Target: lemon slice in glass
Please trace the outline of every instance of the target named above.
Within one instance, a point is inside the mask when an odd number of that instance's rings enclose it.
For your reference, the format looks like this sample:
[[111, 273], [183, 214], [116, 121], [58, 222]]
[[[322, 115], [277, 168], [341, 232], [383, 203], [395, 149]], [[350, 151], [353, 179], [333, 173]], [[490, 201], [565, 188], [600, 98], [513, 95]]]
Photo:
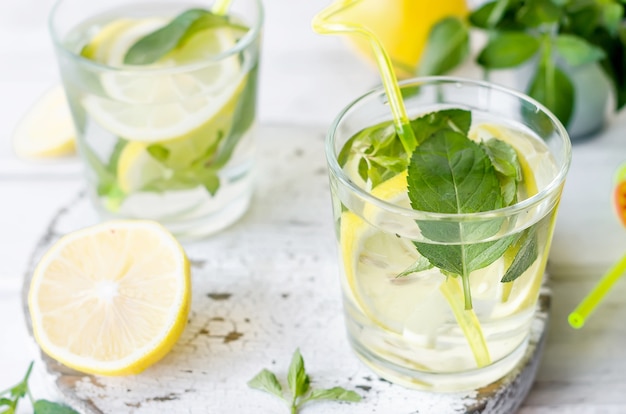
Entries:
[[[340, 230], [341, 248], [345, 278], [349, 288], [345, 291], [352, 293], [352, 298], [363, 312], [374, 322], [385, 329], [401, 334], [407, 320], [421, 303], [425, 303], [427, 298], [438, 288], [445, 278], [438, 269], [434, 268], [410, 276], [398, 276], [422, 258], [409, 240], [400, 237], [393, 233], [385, 232], [369, 224], [378, 224], [386, 218], [371, 205], [367, 205], [364, 211], [363, 218], [350, 211], [342, 213]], [[376, 187], [372, 192], [375, 197], [399, 205], [408, 204], [406, 173], [399, 174]], [[417, 226], [412, 220], [395, 223], [395, 228], [403, 232], [413, 232]]]
[[[83, 98], [83, 104], [90, 116], [103, 127], [117, 136], [132, 141], [154, 142], [182, 138], [213, 120], [220, 110], [238, 94], [245, 79], [245, 73], [242, 69], [236, 53], [210, 63], [206, 60], [235, 46], [239, 31], [229, 27], [222, 27], [201, 31], [188, 40], [183, 47], [170, 53], [154, 64], [134, 67], [122, 65], [127, 51], [136, 41], [165, 24], [165, 20], [152, 18], [138, 20], [110, 34], [114, 37], [103, 43], [107, 50], [100, 53], [96, 49], [95, 54], [102, 57], [103, 63], [119, 69], [100, 74], [100, 79], [104, 92], [103, 96], [90, 95]], [[188, 65], [183, 71], [181, 65]]]
[[48, 355], [67, 366], [83, 372], [104, 375], [119, 375], [139, 373], [169, 352], [180, 336], [186, 324], [191, 298], [189, 262], [180, 244], [164, 227], [152, 221], [111, 221], [68, 234], [55, 243], [39, 262], [30, 285], [28, 302], [35, 339]]

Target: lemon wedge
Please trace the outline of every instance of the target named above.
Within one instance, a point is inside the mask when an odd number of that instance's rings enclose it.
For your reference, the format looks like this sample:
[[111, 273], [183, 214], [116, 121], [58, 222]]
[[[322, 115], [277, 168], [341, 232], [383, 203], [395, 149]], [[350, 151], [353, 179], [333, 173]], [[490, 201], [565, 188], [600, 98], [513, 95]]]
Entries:
[[[187, 41], [184, 46], [170, 53], [154, 64], [140, 67], [143, 75], [138, 76], [136, 67], [126, 66], [122, 63], [126, 52], [136, 41], [164, 25], [167, 21], [157, 18], [135, 19], [132, 23], [119, 23], [112, 29], [107, 30], [106, 41], [101, 38], [85, 47], [102, 62], [120, 69], [100, 74], [100, 82], [105, 92], [103, 96], [87, 95], [82, 100], [83, 105], [90, 116], [105, 129], [124, 139], [152, 143], [165, 140], [180, 139], [212, 122], [225, 105], [237, 98], [246, 78], [236, 54], [208, 63], [201, 60], [232, 48], [236, 43], [235, 29], [227, 27], [203, 30]], [[198, 65], [192, 69], [180, 70], [181, 65]]]
[[45, 93], [35, 104], [18, 124], [13, 135], [13, 147], [16, 154], [21, 158], [30, 159], [44, 158], [64, 156], [73, 153], [75, 149], [75, 130], [64, 90], [61, 85], [57, 85]]
[[110, 221], [68, 234], [55, 243], [39, 262], [30, 285], [28, 302], [35, 338], [44, 352], [65, 365], [82, 372], [103, 375], [122, 375], [139, 373], [168, 353], [181, 335], [186, 323], [191, 300], [189, 263], [180, 244], [164, 227], [152, 221]]

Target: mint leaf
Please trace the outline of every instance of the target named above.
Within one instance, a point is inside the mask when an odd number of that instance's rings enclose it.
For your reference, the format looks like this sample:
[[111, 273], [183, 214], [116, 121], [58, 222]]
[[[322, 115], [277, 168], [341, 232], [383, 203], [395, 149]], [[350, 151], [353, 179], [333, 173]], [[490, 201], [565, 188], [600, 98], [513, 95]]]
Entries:
[[505, 142], [494, 138], [492, 138], [479, 144], [491, 161], [496, 171], [502, 192], [504, 201], [504, 205], [512, 205], [517, 199], [517, 184], [522, 178], [522, 173], [516, 151], [512, 146]]
[[301, 406], [308, 402], [316, 400], [334, 400], [352, 402], [360, 401], [360, 396], [354, 392], [346, 390], [340, 387], [324, 390], [313, 390], [309, 391], [310, 385], [310, 378], [306, 373], [304, 361], [300, 353], [299, 349], [295, 349], [290, 365], [288, 375], [288, 381], [289, 387], [292, 392], [292, 397], [290, 401], [287, 401], [282, 394], [282, 388], [275, 375], [268, 370], [264, 369], [247, 383], [252, 388], [267, 392], [274, 395], [287, 402], [290, 410], [290, 414], [296, 414]]
[[604, 26], [611, 34], [615, 34], [620, 26], [621, 22], [624, 17], [624, 6], [621, 5], [614, 2], [607, 1], [607, 2], [600, 2], [602, 21]]
[[438, 131], [414, 150], [408, 170], [408, 189], [412, 207], [417, 210], [453, 214], [489, 211], [502, 207], [499, 183], [493, 167], [488, 157], [478, 144], [470, 140], [462, 134], [449, 129]]
[[150, 144], [146, 149], [147, 151], [153, 158], [162, 163], [166, 162], [170, 154], [170, 150], [164, 146], [159, 144]]
[[552, 61], [547, 59], [540, 64], [536, 73], [529, 87], [528, 94], [543, 104], [567, 127], [573, 111], [575, 97], [573, 84], [567, 75], [554, 65]]
[[[503, 203], [499, 181], [494, 168], [489, 158], [479, 145], [462, 134], [450, 129], [441, 129], [414, 150], [408, 170], [408, 194], [412, 207], [417, 210], [453, 214], [489, 211], [502, 207]], [[414, 242], [419, 253], [435, 266], [442, 270], [461, 276], [463, 280], [466, 309], [472, 309], [468, 278], [471, 272], [488, 265], [500, 257], [511, 242], [506, 238], [491, 242], [471, 243], [495, 235], [501, 226], [501, 220], [492, 219], [485, 222], [460, 223], [440, 221], [431, 222], [423, 221], [418, 223], [423, 236], [435, 242], [452, 244], [437, 244]]]
[[504, 283], [513, 281], [523, 274], [535, 261], [538, 256], [538, 249], [535, 226], [532, 226], [524, 231], [519, 238], [510, 248], [515, 250], [517, 253], [512, 263], [500, 281]]
[[540, 43], [537, 38], [529, 34], [521, 32], [502, 32], [495, 35], [490, 39], [488, 43], [478, 56], [477, 60], [479, 64], [487, 69], [499, 69], [516, 67], [531, 58], [539, 49]]
[[420, 256], [414, 263], [402, 272], [395, 277], [405, 277], [410, 275], [414, 273], [418, 273], [422, 271], [427, 270], [433, 267], [429, 260], [422, 256]]
[[518, 21], [526, 27], [534, 28], [543, 25], [551, 24], [557, 22], [561, 16], [563, 9], [551, 0], [526, 0], [519, 9], [516, 17]]
[[460, 19], [456, 17], [449, 17], [443, 19], [435, 24], [430, 31], [425, 48], [419, 63], [417, 74], [421, 76], [424, 75], [437, 75], [444, 74], [453, 69], [463, 62], [469, 54], [469, 29], [465, 23]]
[[233, 114], [232, 126], [228, 135], [221, 145], [214, 160], [210, 164], [215, 168], [220, 168], [226, 164], [230, 159], [235, 148], [245, 133], [249, 131], [255, 121], [257, 94], [258, 70], [258, 65], [255, 66], [249, 70], [244, 88], [238, 99], [237, 105]]
[[560, 34], [555, 40], [555, 45], [558, 53], [569, 65], [574, 67], [604, 59], [606, 53], [600, 48], [591, 44], [582, 38], [574, 35]]
[[154, 63], [167, 54], [177, 48], [184, 45], [195, 34], [203, 30], [225, 26], [229, 26], [239, 28], [244, 28], [240, 25], [232, 24], [228, 16], [215, 15], [209, 11], [202, 9], [190, 9], [183, 12], [170, 21], [168, 24], [145, 36], [132, 45], [126, 53], [124, 59], [124, 63], [130, 65], [144, 65]]
[[282, 387], [278, 381], [274, 373], [266, 369], [264, 369], [248, 382], [247, 385], [252, 388], [255, 389], [270, 393], [284, 400], [282, 392]]
[[356, 163], [359, 176], [366, 182], [370, 182], [373, 187], [405, 170], [407, 165], [407, 155], [391, 121], [387, 121], [362, 130], [345, 143], [338, 156], [338, 161], [342, 167], [351, 160]]
[[303, 359], [298, 348], [293, 355], [288, 374], [288, 383], [289, 387], [292, 392], [294, 402], [299, 397], [303, 395], [308, 391], [310, 382], [309, 376], [306, 373]]
[[467, 135], [471, 124], [471, 112], [459, 109], [447, 109], [429, 113], [420, 117], [410, 121], [416, 140], [420, 144], [442, 129], [449, 129]]
[[339, 387], [334, 387], [330, 389], [320, 390], [313, 390], [311, 393], [302, 403], [303, 404], [310, 401], [321, 400], [332, 400], [336, 401], [357, 402], [361, 401], [361, 397], [358, 393]]
[[217, 171], [213, 169], [209, 168], [203, 168], [201, 167], [195, 171], [195, 175], [198, 181], [207, 191], [207, 192], [213, 196], [216, 194], [220, 186], [220, 180]]
[[71, 408], [67, 406], [46, 400], [41, 399], [34, 402], [34, 414], [78, 414], [78, 412]]
[[485, 152], [491, 161], [496, 171], [504, 176], [511, 177], [518, 181], [520, 181], [522, 177], [522, 172], [516, 150], [509, 144], [503, 141], [493, 138], [492, 138], [480, 143], [481, 147]]
[[[467, 278], [471, 272], [486, 267], [502, 256], [509, 246], [518, 238], [514, 236], [509, 236], [493, 241], [487, 242], [450, 245], [435, 244], [419, 242], [414, 242], [420, 254], [427, 258], [434, 266], [446, 272]], [[467, 297], [469, 292], [465, 292]]]

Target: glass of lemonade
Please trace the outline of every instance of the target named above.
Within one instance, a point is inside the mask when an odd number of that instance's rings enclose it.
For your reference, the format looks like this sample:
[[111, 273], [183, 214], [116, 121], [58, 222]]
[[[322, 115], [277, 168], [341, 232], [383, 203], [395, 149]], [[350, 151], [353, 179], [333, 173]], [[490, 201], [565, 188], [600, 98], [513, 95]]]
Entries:
[[540, 104], [522, 94], [484, 82], [442, 77], [414, 79], [400, 84], [416, 145], [406, 146], [394, 128], [387, 99], [381, 88], [356, 99], [336, 118], [327, 137], [326, 150], [339, 251], [345, 318], [349, 340], [357, 355], [378, 374], [391, 381], [411, 387], [439, 391], [469, 390], [489, 384], [508, 374], [525, 355], [549, 252], [558, 204], [571, 157], [569, 137], [560, 122]]
[[82, 0], [59, 0], [51, 13], [50, 28], [56, 50], [63, 82], [76, 127], [79, 153], [85, 164], [89, 196], [103, 218], [136, 218], [158, 220], [181, 238], [198, 238], [220, 230], [234, 222], [246, 211], [251, 198], [258, 63], [263, 14], [260, 0], [234, 0], [226, 12], [212, 12], [210, 1], [189, 2], [177, 0], [112, 0], [104, 2], [89, 2]]

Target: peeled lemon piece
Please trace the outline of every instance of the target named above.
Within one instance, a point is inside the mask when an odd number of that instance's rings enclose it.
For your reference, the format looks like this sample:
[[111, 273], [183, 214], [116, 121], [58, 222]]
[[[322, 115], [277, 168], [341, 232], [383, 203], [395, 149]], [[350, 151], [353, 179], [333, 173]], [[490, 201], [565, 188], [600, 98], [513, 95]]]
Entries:
[[32, 159], [64, 156], [73, 153], [75, 149], [75, 131], [65, 93], [61, 85], [57, 85], [45, 93], [35, 104], [18, 124], [13, 135], [13, 145], [15, 153], [21, 158]]
[[191, 300], [189, 262], [180, 244], [163, 226], [151, 221], [110, 221], [67, 234], [54, 244], [41, 260], [36, 269], [30, 286], [28, 302], [35, 339], [45, 353], [65, 365], [83, 372], [102, 375], [122, 375], [139, 373], [166, 355], [177, 341], [185, 327]]

